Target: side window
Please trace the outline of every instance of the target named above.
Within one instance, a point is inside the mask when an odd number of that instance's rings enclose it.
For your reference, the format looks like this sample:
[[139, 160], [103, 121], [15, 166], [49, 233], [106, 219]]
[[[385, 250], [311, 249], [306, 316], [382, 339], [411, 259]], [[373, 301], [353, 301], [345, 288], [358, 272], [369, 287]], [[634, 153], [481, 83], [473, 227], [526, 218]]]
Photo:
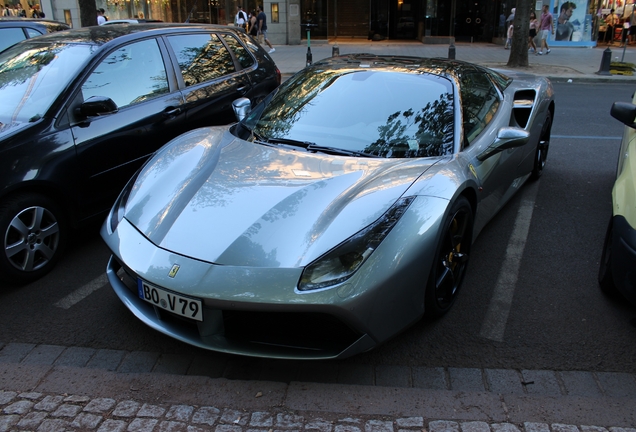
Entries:
[[229, 52], [218, 37], [214, 34], [200, 33], [202, 34], [196, 34], [172, 36], [168, 38], [170, 44], [175, 52], [180, 69], [186, 86], [190, 86], [212, 80], [231, 73], [235, 72], [235, 68], [233, 60]]
[[82, 87], [82, 93], [84, 100], [94, 96], [105, 96], [111, 98], [120, 108], [147, 100], [169, 92], [169, 87], [165, 68], [159, 47], [155, 38], [127, 45], [112, 52], [105, 58], [101, 62], [90, 75]]
[[5, 28], [0, 30], [0, 51], [21, 41], [26, 39], [26, 37], [22, 29], [23, 28]]
[[29, 38], [32, 38], [44, 34], [35, 29], [29, 28], [25, 28]]
[[225, 41], [234, 53], [243, 69], [248, 68], [254, 64], [254, 60], [246, 48], [241, 45], [236, 38], [231, 35], [227, 34], [223, 34], [222, 36]]
[[463, 118], [463, 124], [465, 145], [469, 145], [484, 129], [491, 121], [499, 106], [500, 102], [499, 94], [490, 79], [483, 73], [475, 71], [464, 71], [460, 76]]

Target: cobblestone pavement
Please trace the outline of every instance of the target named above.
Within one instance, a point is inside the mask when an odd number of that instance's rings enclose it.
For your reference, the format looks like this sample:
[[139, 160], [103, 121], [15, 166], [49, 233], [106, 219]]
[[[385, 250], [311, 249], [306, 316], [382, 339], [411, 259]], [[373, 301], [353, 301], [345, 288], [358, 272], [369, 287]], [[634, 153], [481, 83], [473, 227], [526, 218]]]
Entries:
[[266, 362], [258, 359], [237, 369], [253, 370], [253, 376], [232, 375], [242, 358], [230, 356], [224, 367], [211, 363], [207, 357], [172, 356], [167, 359], [157, 353], [135, 352], [13, 343], [0, 344], [0, 431], [188, 431], [211, 430], [218, 432], [501, 432], [636, 432], [636, 374], [608, 372], [507, 370], [465, 368], [412, 368], [347, 364], [335, 369], [338, 375], [324, 374], [319, 363], [305, 362], [306, 374], [293, 362]]
[[636, 432], [635, 428], [613, 427], [606, 428], [597, 426], [554, 423], [525, 422], [521, 424], [505, 423], [489, 423], [481, 421], [468, 421], [462, 422], [426, 419], [418, 416], [402, 417], [351, 417], [320, 413], [299, 413], [276, 409], [264, 411], [248, 411], [210, 406], [155, 404], [134, 400], [107, 398], [91, 398], [87, 396], [30, 392], [0, 391], [0, 431], [28, 431], [49, 432], [76, 431], [119, 432], [165, 431], [266, 432], [308, 431], [317, 432], [436, 432], [627, 432]]

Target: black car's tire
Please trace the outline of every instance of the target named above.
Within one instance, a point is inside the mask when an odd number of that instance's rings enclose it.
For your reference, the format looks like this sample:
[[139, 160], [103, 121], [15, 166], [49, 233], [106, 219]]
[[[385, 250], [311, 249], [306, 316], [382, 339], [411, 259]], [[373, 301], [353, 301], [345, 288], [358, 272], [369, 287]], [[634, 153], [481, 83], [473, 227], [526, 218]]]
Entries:
[[434, 261], [429, 276], [425, 296], [425, 317], [430, 318], [437, 318], [448, 312], [454, 303], [465, 274], [472, 244], [473, 226], [473, 213], [469, 201], [464, 197], [459, 197], [453, 204], [444, 222], [440, 239], [437, 247]]
[[541, 132], [539, 140], [535, 154], [534, 165], [531, 175], [531, 180], [538, 180], [541, 176], [547, 160], [551, 134], [552, 118], [552, 113], [548, 110]]
[[611, 219], [606, 232], [606, 234], [599, 268], [598, 279], [599, 285], [603, 293], [611, 297], [617, 297], [619, 293], [614, 283], [611, 269], [612, 253], [613, 224]]
[[58, 205], [48, 198], [38, 194], [26, 193], [9, 197], [0, 204], [0, 236], [2, 249], [0, 255], [0, 277], [10, 283], [21, 285], [34, 281], [47, 273], [55, 266], [63, 249], [67, 235], [63, 214]]

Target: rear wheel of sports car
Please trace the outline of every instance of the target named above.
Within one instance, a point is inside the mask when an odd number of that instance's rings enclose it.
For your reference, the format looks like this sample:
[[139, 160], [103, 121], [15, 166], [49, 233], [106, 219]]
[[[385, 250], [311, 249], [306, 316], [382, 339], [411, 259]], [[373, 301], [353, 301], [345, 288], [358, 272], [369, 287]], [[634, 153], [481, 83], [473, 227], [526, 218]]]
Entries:
[[0, 232], [2, 236], [2, 252], [0, 256], [0, 276], [9, 283], [22, 284], [31, 282], [41, 277], [52, 269], [58, 260], [61, 253], [66, 235], [61, 211], [53, 201], [39, 194], [21, 194], [9, 198], [0, 205]]
[[534, 167], [531, 176], [533, 180], [538, 180], [541, 176], [546, 163], [549, 147], [551, 134], [552, 116], [551, 112], [548, 110], [540, 136], [535, 155]]
[[451, 308], [456, 298], [465, 274], [471, 248], [473, 228], [473, 215], [471, 205], [465, 197], [459, 197], [452, 207], [444, 223], [442, 233], [428, 281], [425, 297], [425, 313], [428, 318], [435, 318], [443, 315]]
[[612, 239], [613, 229], [612, 222], [611, 219], [605, 236], [604, 245], [599, 268], [598, 279], [599, 285], [602, 291], [608, 296], [613, 297], [618, 295], [618, 291], [615, 286], [613, 279], [611, 270], [612, 250]]

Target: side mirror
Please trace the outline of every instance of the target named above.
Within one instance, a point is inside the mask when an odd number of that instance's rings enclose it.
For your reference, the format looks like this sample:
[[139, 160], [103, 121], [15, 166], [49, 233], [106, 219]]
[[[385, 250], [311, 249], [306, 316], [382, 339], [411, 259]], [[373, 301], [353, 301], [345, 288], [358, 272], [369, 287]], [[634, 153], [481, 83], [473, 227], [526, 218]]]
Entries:
[[530, 137], [530, 133], [529, 132], [519, 128], [509, 127], [503, 127], [498, 131], [494, 142], [476, 157], [479, 161], [483, 161], [495, 154], [507, 149], [525, 145], [528, 141]]
[[75, 109], [75, 114], [79, 117], [85, 118], [88, 117], [93, 117], [117, 112], [118, 108], [115, 102], [111, 98], [100, 96], [92, 96]]
[[240, 98], [232, 101], [232, 107], [234, 111], [236, 117], [238, 121], [242, 120], [250, 113], [251, 109], [251, 103], [250, 99], [246, 98]]
[[635, 121], [636, 117], [636, 105], [631, 103], [621, 102], [615, 102], [612, 106], [610, 112], [611, 116], [623, 123], [625, 125], [632, 128], [636, 129], [636, 125]]

